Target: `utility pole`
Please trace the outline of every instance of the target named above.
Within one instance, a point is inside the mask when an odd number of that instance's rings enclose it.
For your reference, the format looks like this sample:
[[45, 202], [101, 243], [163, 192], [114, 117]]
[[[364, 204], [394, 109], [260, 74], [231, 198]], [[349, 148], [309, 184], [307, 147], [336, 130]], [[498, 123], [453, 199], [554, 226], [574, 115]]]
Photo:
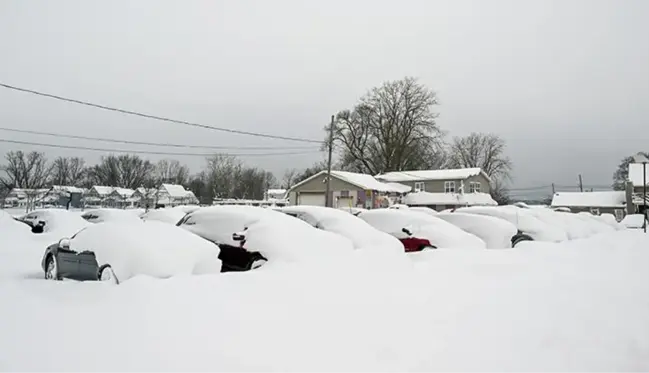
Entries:
[[328, 148], [328, 152], [327, 175], [326, 185], [325, 202], [325, 207], [332, 207], [332, 202], [330, 196], [330, 187], [331, 175], [332, 157], [333, 145], [334, 123], [334, 115], [331, 115], [331, 121], [329, 131]]
[[582, 176], [583, 175], [579, 174], [579, 184], [580, 192], [583, 192], [583, 187]]
[[556, 184], [552, 183], [552, 193], [553, 197], [556, 192], [555, 189], [555, 185]]

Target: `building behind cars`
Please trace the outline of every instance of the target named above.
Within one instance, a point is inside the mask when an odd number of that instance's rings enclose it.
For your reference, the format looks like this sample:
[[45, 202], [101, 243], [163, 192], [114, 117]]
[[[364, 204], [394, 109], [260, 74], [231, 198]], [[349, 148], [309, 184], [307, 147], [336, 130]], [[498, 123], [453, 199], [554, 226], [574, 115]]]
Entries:
[[606, 213], [612, 214], [616, 217], [617, 221], [621, 221], [627, 213], [627, 196], [625, 191], [594, 191], [592, 192], [558, 192], [553, 195], [551, 206], [554, 209], [569, 209], [572, 213], [585, 212], [589, 212], [595, 215], [600, 215]]

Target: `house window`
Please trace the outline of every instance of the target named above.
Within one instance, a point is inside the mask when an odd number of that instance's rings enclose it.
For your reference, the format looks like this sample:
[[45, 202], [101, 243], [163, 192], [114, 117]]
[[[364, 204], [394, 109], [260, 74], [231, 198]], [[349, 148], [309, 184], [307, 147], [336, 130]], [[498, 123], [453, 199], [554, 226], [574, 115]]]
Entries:
[[344, 190], [340, 192], [340, 197], [343, 198], [348, 198], [349, 196], [349, 191], [345, 190]]
[[470, 185], [470, 193], [477, 193], [481, 192], [481, 183], [479, 182], [470, 182], [469, 187]]
[[596, 215], [600, 215], [600, 211], [599, 208], [591, 208], [590, 210], [591, 214]]
[[445, 181], [444, 184], [445, 193], [455, 193], [455, 182], [453, 181]]
[[425, 183], [423, 182], [415, 182], [414, 187], [415, 192], [420, 192], [425, 191]]

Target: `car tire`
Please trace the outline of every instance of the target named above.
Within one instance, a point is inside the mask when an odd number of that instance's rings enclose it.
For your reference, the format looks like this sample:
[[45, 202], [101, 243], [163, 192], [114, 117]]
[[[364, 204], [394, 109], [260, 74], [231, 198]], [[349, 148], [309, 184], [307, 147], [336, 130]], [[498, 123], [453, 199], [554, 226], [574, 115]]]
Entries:
[[524, 234], [520, 234], [515, 236], [512, 238], [512, 248], [515, 247], [522, 242], [529, 241], [533, 241], [533, 239], [531, 236]]
[[47, 258], [46, 260], [45, 267], [45, 271], [44, 278], [47, 280], [58, 281], [62, 280], [58, 272], [58, 263], [54, 255], [50, 254]]
[[115, 284], [119, 284], [119, 281], [112, 268], [109, 264], [105, 264], [98, 268], [98, 281], [106, 282]]

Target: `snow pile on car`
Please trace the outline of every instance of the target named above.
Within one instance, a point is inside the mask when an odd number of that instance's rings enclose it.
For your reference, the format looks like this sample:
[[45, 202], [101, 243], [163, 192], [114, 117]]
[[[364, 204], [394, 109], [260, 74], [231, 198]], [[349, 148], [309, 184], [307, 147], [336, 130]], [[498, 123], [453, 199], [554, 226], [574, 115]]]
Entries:
[[8, 248], [25, 240], [29, 239], [32, 234], [29, 226], [23, 223], [17, 221], [9, 214], [1, 210], [0, 211], [0, 248]]
[[119, 222], [107, 222], [99, 224], [91, 224], [70, 240], [70, 249], [79, 252], [87, 250], [95, 253], [99, 265], [108, 264], [112, 267], [118, 279], [123, 281], [137, 275], [145, 275], [164, 278], [176, 275], [182, 275], [212, 273], [220, 273], [221, 263], [218, 258], [219, 248], [215, 245], [183, 229], [158, 221], [149, 221], [138, 224]]
[[367, 222], [374, 227], [384, 232], [389, 233], [398, 238], [406, 238], [407, 234], [401, 231], [405, 228], [411, 232], [413, 237], [428, 239], [432, 244], [438, 248], [486, 248], [485, 242], [471, 233], [466, 232], [454, 225], [429, 214], [409, 209], [378, 209], [360, 213], [359, 217]]
[[43, 233], [48, 234], [49, 236], [58, 238], [65, 237], [69, 237], [91, 224], [85, 220], [76, 212], [72, 212], [67, 210], [57, 209], [38, 210], [39, 219], [45, 222]]
[[292, 206], [283, 208], [280, 211], [289, 212], [306, 213], [315, 220], [313, 223], [317, 227], [326, 231], [338, 234], [351, 240], [355, 249], [361, 249], [379, 251], [385, 250], [400, 254], [404, 253], [403, 245], [394, 237], [373, 227], [363, 220], [342, 210], [338, 209], [316, 206]]
[[147, 221], [152, 220], [159, 221], [171, 224], [177, 224], [186, 214], [183, 209], [171, 208], [162, 208], [160, 209], [151, 210], [143, 214], [141, 217], [142, 220]]
[[494, 249], [511, 248], [512, 245], [511, 238], [517, 234], [517, 227], [505, 220], [489, 216], [480, 215], [457, 212], [441, 212], [433, 216], [455, 225], [465, 231], [475, 235], [481, 239], [486, 243], [487, 248]]

